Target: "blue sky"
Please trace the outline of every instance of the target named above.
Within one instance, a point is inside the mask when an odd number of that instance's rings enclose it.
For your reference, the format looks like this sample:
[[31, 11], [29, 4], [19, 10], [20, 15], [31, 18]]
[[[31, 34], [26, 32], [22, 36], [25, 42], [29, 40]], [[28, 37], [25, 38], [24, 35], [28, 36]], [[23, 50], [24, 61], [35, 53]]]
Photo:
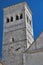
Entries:
[[28, 3], [30, 8], [32, 12], [33, 24], [34, 37], [35, 40], [38, 36], [43, 30], [43, 0], [0, 0], [0, 58], [2, 58], [2, 41], [3, 29], [3, 8], [4, 8], [11, 5], [19, 3], [25, 1]]

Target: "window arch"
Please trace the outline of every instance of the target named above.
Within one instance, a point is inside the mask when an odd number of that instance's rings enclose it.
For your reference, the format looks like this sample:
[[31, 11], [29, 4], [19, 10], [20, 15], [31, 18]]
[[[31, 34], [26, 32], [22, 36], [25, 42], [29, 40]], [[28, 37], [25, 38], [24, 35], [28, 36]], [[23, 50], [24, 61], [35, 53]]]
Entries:
[[31, 19], [30, 21], [30, 26], [31, 24]]
[[21, 20], [23, 18], [23, 14], [21, 12], [20, 17]]
[[9, 18], [7, 16], [7, 23], [9, 23]]
[[28, 15], [27, 18], [27, 24], [29, 20], [28, 19]]
[[17, 14], [16, 16], [16, 20], [19, 20], [19, 16]]
[[28, 22], [31, 26], [31, 21], [27, 15], [27, 24]]
[[12, 23], [13, 21], [13, 17], [12, 15], [10, 20], [11, 20]]

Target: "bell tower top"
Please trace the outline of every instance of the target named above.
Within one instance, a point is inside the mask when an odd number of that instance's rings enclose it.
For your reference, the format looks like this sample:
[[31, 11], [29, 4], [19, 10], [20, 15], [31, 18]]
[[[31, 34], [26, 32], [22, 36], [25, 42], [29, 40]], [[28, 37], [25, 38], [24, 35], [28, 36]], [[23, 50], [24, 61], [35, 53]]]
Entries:
[[13, 6], [8, 6], [6, 9], [6, 7], [2, 10], [6, 11], [12, 8], [12, 9], [15, 8], [22, 6], [26, 7], [25, 6], [29, 9], [29, 10], [32, 15], [32, 12], [29, 7], [27, 3], [28, 2], [22, 2], [22, 3], [11, 5]]
[[[8, 7], [3, 9], [4, 13], [4, 18], [3, 16], [4, 20], [4, 24], [3, 28], [4, 26], [4, 31], [5, 33], [18, 30], [20, 27], [20, 29], [23, 28], [24, 29], [25, 27], [25, 33], [27, 38], [30, 39], [30, 42], [28, 43], [32, 44], [31, 40], [34, 41], [33, 40], [33, 31], [32, 18], [32, 13], [26, 2], [24, 2], [14, 5]], [[13, 35], [13, 34], [12, 33], [12, 35]], [[18, 36], [19, 36], [19, 35], [18, 34]], [[31, 36], [31, 39], [30, 38]], [[28, 46], [28, 45], [27, 44], [27, 46]]]

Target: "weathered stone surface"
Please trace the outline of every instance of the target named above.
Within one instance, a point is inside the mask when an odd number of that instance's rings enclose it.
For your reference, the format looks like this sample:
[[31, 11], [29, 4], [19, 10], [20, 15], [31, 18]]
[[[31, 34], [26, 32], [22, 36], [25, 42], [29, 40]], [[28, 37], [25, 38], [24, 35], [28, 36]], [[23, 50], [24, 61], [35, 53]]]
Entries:
[[26, 54], [25, 58], [26, 56], [26, 61], [25, 65], [43, 65], [43, 52], [35, 52], [37, 53], [27, 54]]
[[[24, 64], [23, 61], [24, 63], [23, 58], [23, 53], [27, 47], [28, 49], [29, 47], [32, 43], [34, 41], [33, 34], [32, 21], [32, 15], [30, 9], [31, 8], [28, 8], [26, 3], [24, 3], [26, 2], [22, 3], [9, 7], [4, 9], [4, 17], [3, 18], [4, 20], [3, 24], [4, 22], [3, 27], [3, 38], [2, 51], [2, 59], [5, 65], [23, 65]], [[12, 15], [13, 16], [13, 20], [12, 23], [10, 19]], [[20, 19], [20, 15], [22, 13], [23, 17], [24, 18]], [[19, 19], [17, 21], [16, 19], [16, 15], [18, 15]], [[9, 20], [8, 24], [6, 21], [7, 21], [7, 16]], [[28, 22], [27, 21], [27, 15], [29, 19]], [[30, 23], [27, 23], [30, 22], [31, 22], [31, 26]], [[27, 31], [27, 29], [28, 29], [28, 30]]]

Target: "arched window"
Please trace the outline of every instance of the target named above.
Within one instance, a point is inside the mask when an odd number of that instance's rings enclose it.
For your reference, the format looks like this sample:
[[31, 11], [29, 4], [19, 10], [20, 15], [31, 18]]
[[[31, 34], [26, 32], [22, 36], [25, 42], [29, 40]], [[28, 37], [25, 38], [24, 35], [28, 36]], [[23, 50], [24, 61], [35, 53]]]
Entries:
[[13, 17], [11, 15], [11, 22], [13, 22]]
[[12, 42], [14, 42], [14, 38], [12, 38]]
[[31, 26], [31, 21], [28, 17], [27, 15], [27, 24], [28, 22]]
[[28, 15], [27, 18], [27, 24], [29, 20], [28, 19]]
[[9, 18], [7, 18], [7, 23], [9, 23]]
[[16, 20], [19, 20], [19, 16], [17, 14], [16, 16]]
[[23, 18], [23, 14], [21, 12], [20, 17], [21, 20]]
[[30, 24], [31, 26], [31, 22], [30, 20]]

